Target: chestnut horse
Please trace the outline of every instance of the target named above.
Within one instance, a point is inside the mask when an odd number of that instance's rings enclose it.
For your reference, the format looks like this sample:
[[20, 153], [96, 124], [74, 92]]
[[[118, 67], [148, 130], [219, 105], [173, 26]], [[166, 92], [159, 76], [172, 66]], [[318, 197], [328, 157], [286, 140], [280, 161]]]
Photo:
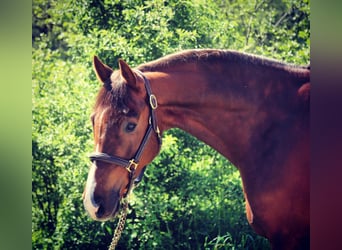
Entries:
[[310, 90], [310, 67], [295, 66], [262, 57], [234, 51], [206, 49], [207, 50], [187, 50], [141, 65], [136, 68], [130, 68], [123, 60], [119, 60], [119, 70], [114, 71], [95, 57], [93, 62], [97, 77], [103, 84], [98, 94], [92, 117], [95, 145], [95, 152], [91, 157], [93, 163], [90, 169], [84, 193], [84, 206], [94, 220], [106, 220], [115, 216], [119, 209], [120, 200], [125, 197], [134, 184], [134, 179], [140, 179], [147, 164], [151, 162], [159, 152], [161, 145], [161, 135], [165, 130], [176, 127], [188, 132], [212, 147], [232, 162], [239, 171], [242, 179], [248, 222], [257, 233], [268, 238], [273, 249], [309, 249], [309, 114]]

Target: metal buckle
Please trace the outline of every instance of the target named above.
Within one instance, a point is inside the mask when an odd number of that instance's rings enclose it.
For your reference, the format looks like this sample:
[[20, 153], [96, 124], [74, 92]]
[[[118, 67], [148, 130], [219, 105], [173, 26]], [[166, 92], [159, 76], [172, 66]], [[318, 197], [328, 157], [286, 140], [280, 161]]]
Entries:
[[[134, 159], [132, 159], [129, 161], [129, 165], [126, 167], [127, 171], [131, 173], [134, 169], [134, 172], [137, 168], [138, 166], [138, 162], [137, 164]], [[133, 169], [132, 167], [133, 165]]]
[[162, 143], [162, 138], [158, 125], [156, 131], [156, 132], [158, 139], [159, 144], [161, 145]]
[[157, 108], [158, 106], [157, 99], [155, 95], [151, 94], [149, 98], [150, 105], [153, 110]]

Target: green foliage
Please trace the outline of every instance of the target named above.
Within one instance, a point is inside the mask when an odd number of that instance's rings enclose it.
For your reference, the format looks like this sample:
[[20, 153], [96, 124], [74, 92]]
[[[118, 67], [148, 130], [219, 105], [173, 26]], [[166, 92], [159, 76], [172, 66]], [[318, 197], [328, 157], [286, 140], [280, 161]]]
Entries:
[[[92, 151], [92, 132], [89, 116], [99, 85], [91, 68], [91, 58], [95, 53], [114, 68], [118, 58], [123, 58], [134, 66], [182, 49], [193, 48], [225, 48], [256, 53], [298, 64], [308, 64], [310, 56], [309, 2], [292, 0], [264, 1], [216, 1], [162, 0], [144, 1], [140, 0], [120, 1], [95, 0], [67, 1], [51, 1], [33, 0], [33, 13], [32, 94], [33, 98], [32, 111], [32, 249], [105, 249], [110, 242], [116, 221], [102, 223], [91, 221], [85, 213], [81, 199], [89, 165], [87, 154]], [[123, 249], [267, 249], [268, 241], [252, 232], [245, 217], [244, 204], [239, 173], [228, 161], [206, 145], [180, 130], [172, 130], [164, 134], [162, 151], [148, 168], [143, 181], [135, 191], [131, 202], [126, 226], [119, 244]]]

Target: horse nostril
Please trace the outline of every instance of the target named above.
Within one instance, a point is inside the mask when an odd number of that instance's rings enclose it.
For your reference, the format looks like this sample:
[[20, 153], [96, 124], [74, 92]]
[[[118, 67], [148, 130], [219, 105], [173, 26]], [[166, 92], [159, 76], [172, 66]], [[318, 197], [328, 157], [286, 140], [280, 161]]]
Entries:
[[98, 195], [92, 194], [90, 198], [92, 205], [97, 208], [100, 206], [101, 206], [102, 202], [103, 199]]
[[95, 208], [96, 206], [95, 215], [98, 219], [101, 219], [105, 213], [105, 207], [103, 205], [103, 201], [102, 197], [94, 195], [93, 200], [92, 198], [92, 202], [94, 206]]
[[100, 205], [95, 213], [95, 214], [97, 218], [102, 218], [103, 214], [104, 216], [105, 211], [104, 207]]

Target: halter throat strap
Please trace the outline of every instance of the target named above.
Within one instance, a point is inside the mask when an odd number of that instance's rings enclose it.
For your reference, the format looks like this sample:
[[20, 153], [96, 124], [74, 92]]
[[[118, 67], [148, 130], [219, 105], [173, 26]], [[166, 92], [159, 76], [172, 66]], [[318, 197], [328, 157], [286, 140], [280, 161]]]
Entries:
[[149, 124], [144, 136], [133, 158], [129, 160], [121, 157], [116, 156], [112, 156], [108, 154], [99, 152], [95, 152], [89, 155], [89, 157], [92, 162], [96, 161], [100, 161], [117, 165], [125, 168], [129, 173], [129, 182], [126, 194], [123, 196], [125, 197], [128, 195], [133, 186], [133, 184], [137, 184], [141, 181], [144, 171], [143, 169], [141, 175], [134, 180], [133, 178], [143, 152], [146, 145], [152, 133], [155, 132], [157, 136], [158, 144], [160, 145], [162, 144], [162, 140], [159, 128], [157, 124], [157, 120], [155, 112], [158, 106], [157, 99], [152, 92], [149, 80], [145, 76], [141, 71], [137, 70], [135, 71], [141, 75], [144, 80], [144, 83], [150, 108]]

